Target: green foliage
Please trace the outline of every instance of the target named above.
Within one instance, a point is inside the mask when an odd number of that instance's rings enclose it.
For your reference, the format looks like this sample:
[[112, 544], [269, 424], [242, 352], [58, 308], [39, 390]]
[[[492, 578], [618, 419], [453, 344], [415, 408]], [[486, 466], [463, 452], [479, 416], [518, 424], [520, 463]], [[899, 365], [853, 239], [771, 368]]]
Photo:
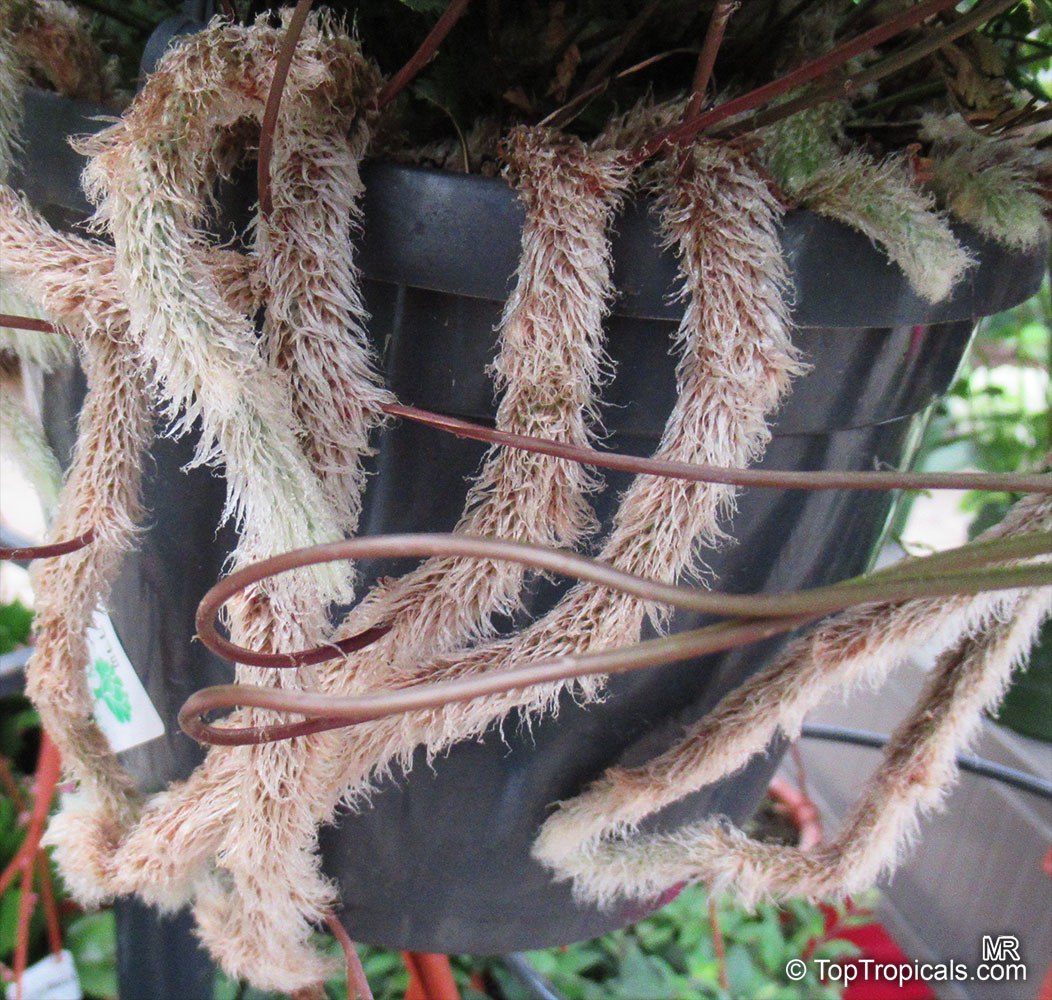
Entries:
[[[819, 982], [812, 971], [801, 982], [793, 983], [784, 974], [787, 961], [804, 956], [816, 958], [851, 957], [857, 950], [845, 940], [825, 940], [826, 924], [822, 910], [799, 900], [782, 907], [764, 904], [752, 913], [727, 898], [717, 900], [718, 921], [723, 936], [729, 992], [720, 986], [720, 966], [709, 918], [707, 893], [701, 886], [692, 886], [664, 908], [634, 926], [592, 941], [561, 948], [529, 953], [530, 963], [568, 1000], [634, 1000], [641, 997], [670, 1000], [747, 997], [759, 1000], [833, 1000], [840, 995], [836, 986]], [[507, 971], [495, 963], [490, 969], [508, 1000], [525, 1000], [526, 994]], [[842, 911], [839, 926], [848, 926], [860, 919]]]
[[86, 995], [97, 997], [115, 997], [117, 993], [116, 964], [116, 932], [114, 916], [110, 910], [85, 914], [73, 920], [66, 931], [65, 943], [73, 955], [81, 985]]
[[[1039, 100], [1052, 100], [1047, 72], [1052, 62], [1052, 2], [1048, 0], [1029, 0], [1029, 2], [1017, 4], [988, 25], [984, 35], [993, 42], [1003, 63], [1005, 77], [1021, 90]], [[1020, 43], [1021, 38], [1027, 39], [1027, 43]]]
[[[1047, 280], [1039, 295], [1014, 309], [988, 319], [973, 345], [971, 356], [953, 388], [937, 408], [916, 463], [923, 468], [956, 469], [968, 467], [997, 472], [1043, 469], [1052, 443], [1052, 289]], [[973, 515], [972, 536], [998, 520], [1016, 498], [1007, 494], [971, 492], [963, 497], [963, 509]]]
[[9, 652], [27, 643], [29, 639], [33, 612], [16, 600], [8, 604], [0, 606], [0, 654]]
[[[1047, 279], [1040, 295], [1014, 309], [990, 318], [976, 339], [969, 362], [946, 399], [938, 407], [916, 465], [930, 469], [976, 468], [992, 472], [1037, 471], [1047, 467], [1052, 439], [1052, 288]], [[1047, 625], [1025, 671], [1018, 674], [997, 718], [1025, 735], [1052, 741], [1052, 627]], [[962, 498], [962, 510], [970, 515], [969, 536], [975, 536], [1000, 521], [1018, 497], [1007, 493], [969, 492]]]
[[[798, 900], [783, 906], [765, 905], [750, 913], [726, 897], [717, 903], [718, 920], [724, 940], [729, 993], [720, 987], [720, 967], [708, 912], [708, 898], [702, 886], [685, 889], [673, 902], [633, 926], [590, 941], [528, 953], [529, 963], [567, 1000], [729, 1000], [746, 997], [757, 1000], [837, 1000], [841, 994], [836, 986], [819, 982], [812, 961], [806, 979], [792, 983], [783, 971], [790, 958], [845, 959], [858, 953], [853, 944], [828, 933], [826, 915], [817, 906]], [[451, 957], [455, 980], [464, 1000], [486, 1000], [477, 987], [480, 976], [492, 995], [508, 1000], [528, 1000], [532, 995], [501, 960], [462, 955]], [[359, 954], [376, 1000], [403, 1000], [409, 979], [399, 952], [359, 945]], [[277, 1000], [277, 994], [268, 994], [236, 983], [219, 974], [213, 1000]], [[848, 928], [873, 919], [865, 908], [836, 908], [833, 928]], [[341, 973], [326, 984], [327, 997], [346, 1000], [345, 978]], [[331, 938], [317, 941], [338, 962], [343, 962], [340, 948]]]
[[25, 773], [32, 769], [39, 741], [39, 717], [26, 698], [16, 696], [0, 700], [0, 755], [12, 762], [16, 769], [20, 769]]
[[806, 110], [768, 128], [761, 133], [765, 143], [761, 153], [769, 170], [783, 191], [792, 197], [797, 197], [807, 184], [840, 153], [838, 141], [842, 131], [842, 120], [846, 112], [846, 106], [839, 101]]
[[998, 714], [998, 721], [1025, 735], [1052, 743], [1052, 623], [1046, 622], [1036, 646], [1032, 651], [1026, 670], [1018, 675], [1009, 690]]
[[[112, 912], [103, 912], [63, 918], [64, 944], [73, 955], [85, 996], [102, 1000], [116, 996], [115, 930]], [[0, 754], [21, 794], [24, 806], [32, 801], [32, 774], [39, 750], [40, 738], [39, 716], [24, 697], [0, 698]], [[0, 785], [0, 871], [11, 862], [23, 842], [25, 814], [16, 805], [5, 786]], [[21, 897], [20, 879], [16, 879], [0, 898], [0, 961], [10, 966], [16, 941], [19, 902]], [[33, 612], [15, 601], [0, 608], [0, 653], [24, 644], [29, 638]], [[29, 961], [33, 963], [46, 955], [48, 947], [44, 916], [38, 905], [30, 922]], [[61, 879], [48, 856], [51, 878], [59, 910], [66, 896]], [[37, 869], [34, 873], [33, 890], [39, 897], [42, 889]]]

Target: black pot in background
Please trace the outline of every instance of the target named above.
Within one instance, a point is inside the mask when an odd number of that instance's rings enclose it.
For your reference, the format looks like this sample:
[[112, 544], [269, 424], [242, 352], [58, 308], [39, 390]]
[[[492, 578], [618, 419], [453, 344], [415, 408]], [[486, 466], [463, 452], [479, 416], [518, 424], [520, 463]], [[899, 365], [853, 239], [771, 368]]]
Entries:
[[[421, 756], [410, 777], [385, 783], [369, 808], [322, 832], [326, 870], [341, 883], [345, 921], [352, 936], [366, 942], [421, 951], [495, 953], [534, 948], [591, 937], [639, 918], [647, 907], [622, 906], [606, 912], [579, 905], [529, 857], [529, 848], [552, 803], [571, 796], [613, 763], [637, 763], [663, 750], [689, 724], [770, 659], [781, 640], [701, 660], [612, 679], [605, 701], [582, 707], [565, 698], [559, 713], [524, 730], [512, 719], [481, 741], [459, 744], [428, 769]], [[809, 212], [788, 215], [781, 235], [795, 283], [796, 340], [813, 366], [781, 411], [764, 466], [785, 469], [861, 469], [907, 462], [919, 425], [917, 417], [951, 382], [978, 317], [1014, 305], [1038, 290], [1045, 256], [1010, 254], [966, 231], [962, 235], [981, 261], [948, 302], [934, 307], [915, 298], [900, 273], [864, 237]], [[494, 355], [496, 323], [516, 265], [522, 212], [512, 192], [500, 181], [377, 164], [367, 169], [366, 222], [360, 257], [375, 340], [390, 384], [404, 402], [460, 416], [492, 419], [495, 400], [483, 368]], [[122, 755], [144, 789], [154, 790], [189, 773], [203, 752], [177, 729], [176, 713], [192, 690], [230, 679], [232, 668], [192, 641], [195, 604], [219, 575], [231, 541], [229, 531], [214, 535], [225, 488], [209, 471], [182, 472], [193, 442], [160, 440], [152, 453], [145, 490], [152, 519], [141, 549], [126, 561], [109, 608], [121, 639], [168, 728], [165, 736]], [[743, 491], [732, 529], [736, 542], [708, 558], [720, 587], [734, 591], [776, 591], [831, 582], [861, 572], [870, 561], [893, 503], [890, 494]], [[668, 297], [676, 283], [674, 259], [660, 253], [646, 212], [634, 205], [617, 224], [615, 277], [621, 294], [607, 328], [618, 375], [605, 394], [609, 447], [645, 455], [652, 452], [674, 398], [673, 364], [668, 345], [678, 314]], [[396, 424], [383, 433], [365, 499], [362, 533], [452, 529], [461, 511], [467, 479], [478, 469], [484, 446], [412, 425]], [[99, 127], [83, 117], [86, 109], [48, 95], [32, 94], [28, 106], [26, 191], [53, 220], [68, 222], [86, 213], [65, 135]], [[648, 826], [669, 829], [720, 812], [740, 822], [752, 813], [777, 763], [780, 746], [739, 773], [663, 811]], [[82, 388], [79, 374], [51, 378], [46, 403], [49, 432], [61, 454], [71, 445]], [[629, 477], [609, 472], [596, 509], [606, 526]], [[536, 615], [549, 608], [562, 588], [543, 583], [530, 589], [529, 608]], [[374, 578], [406, 566], [364, 564], [362, 592]], [[674, 629], [699, 625], [698, 616], [679, 614]]]

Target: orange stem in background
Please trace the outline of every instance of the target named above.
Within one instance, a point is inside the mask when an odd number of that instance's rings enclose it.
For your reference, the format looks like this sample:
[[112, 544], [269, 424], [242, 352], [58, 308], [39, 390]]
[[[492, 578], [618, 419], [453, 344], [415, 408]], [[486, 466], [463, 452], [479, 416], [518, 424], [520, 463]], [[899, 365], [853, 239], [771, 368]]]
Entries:
[[15, 807], [16, 813], [21, 814], [26, 808], [25, 799], [12, 771], [8, 760], [0, 755], [0, 785]]
[[421, 983], [414, 971], [414, 967], [409, 964], [409, 961], [404, 952], [403, 957], [409, 976], [409, 980], [405, 995], [405, 1000], [427, 1000]]
[[32, 866], [28, 865], [23, 871], [21, 881], [21, 892], [19, 900], [13, 972], [15, 981], [15, 1000], [24, 1000], [23, 979], [28, 962], [28, 954], [30, 922], [36, 897], [32, 890]]
[[[1052, 963], [1048, 968], [1044, 979], [1039, 989], [1037, 1000], [1052, 1000]], [[1042, 865], [1044, 873], [1052, 877], [1052, 848], [1049, 848], [1048, 852], [1045, 854]]]
[[33, 860], [37, 853], [50, 810], [51, 803], [60, 777], [61, 765], [58, 749], [45, 731], [43, 735], [36, 771], [35, 796], [25, 836], [16, 854], [0, 877], [0, 896], [5, 892], [18, 873], [32, 872]]
[[[37, 897], [33, 890], [34, 868], [38, 873], [50, 951], [56, 956], [62, 951], [62, 938], [60, 922], [47, 854], [40, 846], [51, 804], [60, 774], [60, 759], [57, 747], [44, 732], [38, 759], [35, 777], [34, 800], [23, 841], [11, 862], [0, 876], [0, 896], [4, 893], [21, 870], [20, 893], [17, 916], [14, 963], [11, 973], [16, 985], [15, 996], [20, 999], [23, 995], [23, 978], [28, 962], [30, 923]], [[20, 813], [25, 807], [25, 800], [6, 761], [0, 757], [0, 782]]]
[[1052, 1000], [1052, 965], [1050, 965], [1043, 981], [1040, 987], [1037, 1000]]
[[42, 847], [37, 854], [38, 875], [41, 891], [41, 903], [45, 918], [49, 945], [49, 949], [54, 956], [58, 956], [63, 947], [61, 926], [50, 868], [50, 862], [46, 851]]
[[443, 954], [403, 951], [402, 956], [410, 976], [410, 985], [406, 995], [406, 1000], [460, 1000], [460, 994], [455, 982], [448, 956]]

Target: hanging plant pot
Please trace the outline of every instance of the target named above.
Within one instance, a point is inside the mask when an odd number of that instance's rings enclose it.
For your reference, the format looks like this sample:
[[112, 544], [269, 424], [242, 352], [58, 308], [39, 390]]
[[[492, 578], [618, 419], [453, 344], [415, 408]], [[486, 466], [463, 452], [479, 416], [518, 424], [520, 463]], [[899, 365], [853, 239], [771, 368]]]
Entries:
[[[564, 696], [559, 712], [521, 727], [514, 716], [480, 741], [460, 743], [428, 767], [422, 751], [410, 778], [388, 780], [362, 809], [322, 833], [326, 870], [340, 883], [344, 922], [357, 940], [417, 951], [488, 953], [529, 949], [591, 937], [637, 919], [659, 900], [604, 909], [580, 904], [530, 856], [531, 845], [554, 802], [573, 796], [612, 764], [637, 764], [664, 750], [692, 723], [771, 659], [781, 639], [696, 661], [611, 679], [604, 701], [583, 706]], [[780, 235], [795, 287], [795, 341], [811, 367], [778, 415], [763, 464], [776, 469], [865, 469], [907, 461], [926, 408], [950, 385], [978, 318], [1011, 306], [1037, 291], [1044, 271], [1045, 250], [1015, 255], [968, 232], [959, 235], [979, 261], [949, 299], [934, 306], [914, 296], [906, 280], [865, 237], [807, 211], [788, 214]], [[365, 225], [359, 256], [371, 326], [389, 386], [403, 402], [460, 417], [493, 421], [495, 391], [485, 371], [495, 352], [496, 327], [519, 257], [523, 213], [513, 191], [499, 180], [375, 163], [366, 170]], [[193, 640], [196, 603], [221, 574], [233, 537], [217, 533], [225, 486], [206, 470], [185, 471], [194, 442], [161, 439], [152, 451], [145, 491], [150, 526], [116, 582], [109, 609], [118, 636], [165, 727], [164, 734], [121, 754], [143, 790], [154, 791], [188, 775], [203, 754], [179, 729], [175, 715], [193, 690], [229, 680], [230, 668]], [[863, 571], [875, 552], [894, 499], [882, 493], [745, 491], [730, 529], [735, 540], [707, 558], [721, 588], [734, 592], [779, 591], [833, 582]], [[616, 375], [604, 392], [606, 447], [642, 455], [652, 454], [674, 401], [674, 361], [668, 349], [681, 309], [670, 297], [676, 286], [676, 262], [660, 246], [645, 205], [632, 204], [616, 224], [614, 279], [619, 293], [606, 328]], [[479, 466], [484, 446], [413, 425], [393, 423], [381, 434], [364, 501], [361, 534], [452, 530], [463, 509], [466, 482]], [[64, 137], [94, 130], [93, 109], [44, 94], [27, 96], [27, 169], [18, 183], [53, 222], [80, 219], [89, 211], [76, 184], [78, 164]], [[646, 827], [667, 830], [717, 813], [740, 822], [754, 810], [778, 761], [778, 746], [770, 755], [652, 817]], [[77, 375], [51, 377], [46, 399], [48, 431], [61, 454], [68, 451], [82, 391]], [[629, 476], [609, 472], [593, 506], [606, 529]], [[540, 615], [553, 605], [562, 588], [540, 581], [524, 596], [529, 615]], [[406, 566], [361, 563], [359, 591]], [[677, 613], [673, 630], [697, 626], [700, 617]]]

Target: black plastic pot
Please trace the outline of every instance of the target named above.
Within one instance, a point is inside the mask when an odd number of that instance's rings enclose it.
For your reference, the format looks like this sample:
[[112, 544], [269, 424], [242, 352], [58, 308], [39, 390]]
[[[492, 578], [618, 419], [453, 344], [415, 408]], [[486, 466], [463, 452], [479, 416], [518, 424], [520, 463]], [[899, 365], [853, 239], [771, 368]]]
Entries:
[[[442, 952], [508, 952], [588, 938], [639, 918], [648, 908], [628, 905], [604, 912], [579, 904], [529, 857], [529, 848], [552, 803], [573, 795], [611, 764], [639, 762], [662, 750], [691, 722], [768, 661], [781, 643], [769, 644], [612, 680], [605, 701], [582, 707], [565, 698], [559, 714], [523, 732], [513, 719], [481, 741], [459, 744], [429, 769], [421, 758], [409, 777], [386, 783], [368, 808], [323, 832], [325, 867], [341, 883], [345, 922], [355, 939], [393, 947]], [[962, 236], [981, 261], [950, 301], [934, 307], [917, 300], [899, 272], [862, 236], [805, 211], [788, 215], [781, 236], [795, 282], [796, 339], [812, 366], [780, 413], [764, 465], [784, 469], [861, 469], [907, 461], [926, 407], [950, 385], [978, 317], [1015, 304], [1037, 291], [1044, 269], [1044, 254], [1012, 255], [967, 232]], [[366, 222], [360, 257], [374, 336], [390, 385], [403, 401], [463, 417], [492, 418], [495, 399], [483, 369], [494, 353], [496, 323], [516, 265], [522, 212], [512, 192], [500, 181], [376, 164], [367, 170]], [[129, 558], [115, 589], [110, 608], [118, 633], [167, 726], [167, 735], [123, 755], [144, 789], [154, 790], [189, 773], [203, 752], [178, 730], [175, 713], [193, 689], [229, 680], [232, 669], [192, 641], [194, 608], [219, 575], [231, 538], [214, 535], [225, 486], [207, 471], [182, 472], [193, 442], [161, 440], [154, 450], [145, 491], [152, 517], [140, 551]], [[732, 529], [737, 542], [709, 557], [722, 587], [737, 591], [774, 591], [835, 581], [866, 568], [888, 517], [893, 497], [877, 494], [744, 491]], [[610, 448], [650, 454], [672, 402], [675, 261], [660, 252], [645, 209], [633, 205], [618, 222], [615, 274], [621, 294], [609, 323], [609, 348], [619, 371], [606, 396]], [[365, 500], [362, 533], [451, 529], [462, 509], [466, 479], [478, 468], [484, 447], [414, 426], [394, 425], [382, 437]], [[30, 95], [26, 191], [53, 219], [69, 221], [85, 213], [64, 135], [99, 127], [83, 117], [85, 110], [47, 95]], [[667, 829], [717, 812], [742, 822], [753, 811], [777, 763], [780, 747], [744, 771], [662, 812], [651, 825]], [[71, 445], [82, 387], [76, 374], [50, 379], [47, 402], [48, 428], [61, 453]], [[607, 524], [627, 477], [609, 473], [596, 509]], [[559, 588], [544, 583], [531, 590], [529, 609], [539, 615], [554, 602]], [[403, 567], [364, 565], [364, 583]], [[698, 618], [679, 614], [675, 629], [695, 626]]]

